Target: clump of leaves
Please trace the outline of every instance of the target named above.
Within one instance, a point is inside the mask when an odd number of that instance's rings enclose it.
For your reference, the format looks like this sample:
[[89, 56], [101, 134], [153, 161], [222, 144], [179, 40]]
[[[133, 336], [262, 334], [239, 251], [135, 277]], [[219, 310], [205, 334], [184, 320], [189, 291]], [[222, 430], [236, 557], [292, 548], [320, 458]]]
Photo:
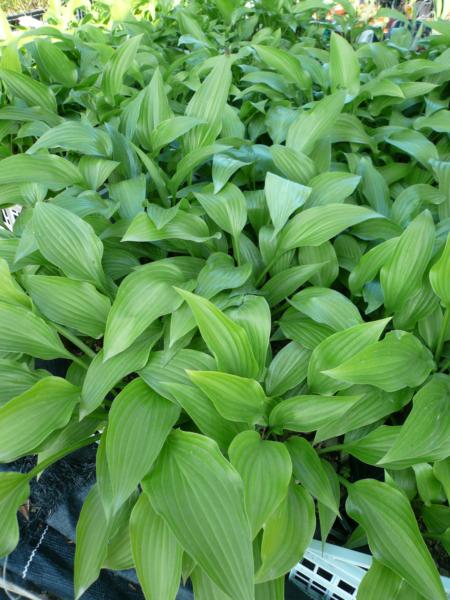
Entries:
[[[421, 534], [449, 548], [450, 443], [449, 358], [450, 255], [449, 23], [438, 20], [425, 40], [404, 26], [388, 40], [358, 45], [360, 25], [352, 12], [335, 23], [325, 19], [329, 6], [322, 2], [277, 3], [266, 0], [253, 6], [233, 1], [160, 7], [121, 16], [99, 3], [72, 32], [48, 26], [10, 36], [1, 49], [0, 204], [23, 206], [12, 232], [0, 230], [0, 459], [4, 464], [26, 455], [37, 455], [37, 466], [29, 473], [0, 473], [0, 556], [8, 555], [18, 543], [17, 509], [27, 498], [30, 479], [73, 450], [98, 440], [97, 477], [80, 515], [76, 538], [75, 587], [77, 599], [97, 578], [101, 568], [136, 568], [146, 599], [173, 600], [181, 578], [191, 578], [197, 600], [283, 599], [284, 576], [302, 556], [315, 533], [325, 542], [335, 522], [350, 518], [354, 529], [348, 544], [368, 544], [376, 560], [362, 583], [359, 598], [417, 594], [431, 600], [446, 599], [437, 567]], [[59, 358], [69, 363], [66, 378], [55, 377], [34, 363]], [[365, 463], [376, 478], [359, 478]]]

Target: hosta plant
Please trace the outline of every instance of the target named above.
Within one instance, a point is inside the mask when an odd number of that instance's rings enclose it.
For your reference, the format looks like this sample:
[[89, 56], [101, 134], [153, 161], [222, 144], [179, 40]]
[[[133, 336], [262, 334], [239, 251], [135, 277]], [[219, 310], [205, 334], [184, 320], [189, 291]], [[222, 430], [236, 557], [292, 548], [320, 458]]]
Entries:
[[[450, 547], [450, 398], [449, 394], [450, 220], [450, 116], [448, 98], [450, 26], [447, 20], [432, 22], [428, 37], [406, 24], [385, 40], [378, 29], [373, 44], [359, 43], [364, 27], [349, 4], [345, 16], [330, 15], [330, 5], [320, 1], [241, 3], [237, 0], [130, 8], [97, 3], [76, 27], [64, 30], [71, 16], [31, 32], [5, 32], [0, 61], [0, 204], [23, 206], [12, 231], [0, 229], [0, 462], [7, 463], [35, 454], [37, 464], [29, 473], [0, 473], [0, 556], [8, 555], [19, 541], [17, 510], [27, 499], [31, 480], [58, 459], [85, 445], [97, 444], [96, 480], [83, 506], [76, 531], [75, 595], [78, 599], [104, 569], [135, 568], [147, 600], [174, 600], [181, 579], [191, 579], [196, 600], [282, 600], [285, 574], [298, 562], [314, 536], [325, 541], [332, 531], [351, 548], [368, 545], [375, 559], [359, 590], [359, 598], [446, 598], [441, 581]], [[65, 359], [66, 378], [52, 376], [45, 361]]]

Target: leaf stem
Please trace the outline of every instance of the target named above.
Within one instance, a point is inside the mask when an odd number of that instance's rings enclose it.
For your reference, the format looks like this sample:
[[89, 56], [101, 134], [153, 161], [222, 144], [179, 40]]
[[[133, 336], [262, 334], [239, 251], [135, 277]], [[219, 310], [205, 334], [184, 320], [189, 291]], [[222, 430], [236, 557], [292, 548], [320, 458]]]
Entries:
[[438, 365], [442, 352], [444, 344], [445, 336], [448, 328], [450, 316], [450, 311], [448, 306], [445, 310], [443, 321], [441, 327], [440, 333], [437, 344], [435, 354], [435, 361], [437, 365]]
[[331, 445], [326, 447], [320, 448], [317, 451], [318, 454], [323, 454], [342, 450], [343, 446], [343, 444], [338, 444], [334, 445]]
[[63, 326], [59, 325], [53, 323], [53, 327], [63, 336], [70, 341], [87, 355], [91, 358], [95, 358], [96, 354], [92, 349], [74, 334], [73, 334]]
[[268, 264], [262, 272], [256, 281], [255, 286], [256, 287], [260, 284], [265, 276], [269, 271], [273, 265], [277, 257], [274, 257]]
[[241, 254], [240, 249], [238, 236], [232, 236], [232, 240], [233, 250], [238, 267], [239, 265], [240, 267], [242, 263], [241, 260]]

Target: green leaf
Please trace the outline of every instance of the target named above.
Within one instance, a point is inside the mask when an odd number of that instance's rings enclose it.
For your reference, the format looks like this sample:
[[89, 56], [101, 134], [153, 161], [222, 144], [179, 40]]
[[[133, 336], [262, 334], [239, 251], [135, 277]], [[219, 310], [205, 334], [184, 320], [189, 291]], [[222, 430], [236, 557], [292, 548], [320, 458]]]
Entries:
[[157, 67], [148, 86], [144, 90], [138, 121], [139, 137], [146, 148], [151, 149], [151, 136], [154, 129], [161, 123], [173, 117], [173, 113], [170, 107], [164, 87], [164, 82], [159, 67]]
[[312, 152], [317, 142], [321, 139], [329, 132], [342, 110], [345, 100], [345, 92], [340, 91], [326, 97], [314, 104], [310, 110], [301, 112], [297, 118], [289, 128], [286, 142], [286, 146], [293, 149], [298, 152], [302, 152], [308, 155]]
[[390, 134], [386, 139], [386, 142], [401, 150], [405, 153], [409, 155], [415, 160], [419, 161], [424, 166], [428, 169], [430, 160], [440, 160], [436, 146], [422, 134], [409, 128], [405, 128]]
[[295, 396], [279, 403], [272, 410], [269, 417], [269, 426], [276, 431], [288, 430], [307, 433], [314, 431], [347, 413], [347, 411], [351, 412], [352, 407], [356, 404], [360, 397], [358, 396], [330, 396], [305, 395], [301, 396]]
[[305, 154], [295, 149], [279, 145], [274, 145], [270, 147], [271, 155], [275, 165], [282, 175], [287, 178], [300, 184], [306, 184], [316, 174], [316, 167], [314, 162]]
[[107, 102], [114, 105], [115, 101], [115, 96], [120, 93], [122, 86], [123, 79], [127, 72], [130, 68], [135, 58], [142, 39], [142, 35], [136, 35], [122, 43], [105, 66], [102, 77], [102, 90]]
[[82, 178], [80, 172], [75, 165], [68, 160], [56, 155], [40, 155], [16, 154], [0, 161], [0, 185], [11, 184], [19, 184], [30, 183], [41, 184], [52, 190], [59, 190], [67, 186], [80, 183]]
[[[413, 512], [405, 495], [395, 488], [387, 484], [373, 480], [363, 480], [357, 482], [349, 487], [346, 508], [350, 516], [356, 521], [361, 524], [366, 532], [371, 552], [379, 562], [403, 578], [417, 591], [426, 597], [445, 600], [446, 596], [438, 571], [421, 535]], [[399, 548], [403, 549], [402, 554], [397, 553]]]
[[313, 276], [321, 270], [323, 263], [318, 263], [291, 267], [280, 272], [275, 275], [268, 280], [261, 289], [269, 304], [273, 306], [277, 304], [289, 296]]
[[108, 521], [105, 515], [99, 491], [98, 485], [93, 485], [83, 505], [76, 527], [76, 541], [74, 571], [74, 577], [75, 599], [78, 600], [84, 593], [98, 578], [102, 566], [106, 558], [109, 533]]
[[25, 353], [35, 357], [44, 359], [63, 358], [71, 358], [70, 353], [66, 350], [56, 332], [42, 319], [30, 311], [22, 307], [0, 302], [0, 321], [3, 325], [0, 329], [0, 351], [11, 352]]
[[46, 131], [27, 151], [28, 154], [32, 154], [41, 149], [57, 148], [78, 153], [83, 155], [104, 156], [109, 156], [112, 152], [112, 144], [108, 135], [99, 128], [95, 128], [87, 122], [66, 121]]
[[101, 337], [105, 329], [106, 319], [111, 306], [109, 299], [97, 291], [94, 286], [89, 283], [61, 277], [38, 275], [26, 275], [23, 281], [34, 303], [42, 314], [48, 319], [71, 328], [93, 338]]
[[106, 360], [103, 349], [97, 354], [90, 364], [86, 374], [82, 389], [80, 415], [83, 417], [95, 410], [102, 402], [110, 390], [124, 377], [143, 368], [147, 361], [151, 349], [161, 335], [161, 330], [159, 326], [154, 326], [145, 332], [126, 350]]
[[207, 146], [215, 141], [221, 129], [223, 112], [225, 108], [232, 79], [231, 68], [231, 57], [225, 54], [217, 57], [213, 68], [191, 99], [185, 111], [186, 116], [199, 118], [207, 124], [203, 125], [198, 125], [189, 131], [184, 138], [187, 149], [191, 151], [201, 147]]
[[358, 95], [360, 86], [360, 69], [357, 55], [350, 44], [346, 40], [343, 36], [333, 31], [331, 35], [330, 52], [330, 62], [329, 67], [332, 93], [344, 89], [347, 93], [347, 101], [351, 100]]
[[418, 463], [429, 462], [446, 459], [450, 452], [449, 426], [450, 420], [450, 384], [448, 376], [443, 375], [436, 375], [424, 386], [417, 392], [413, 400], [413, 407], [402, 426], [401, 431], [394, 445], [379, 463], [392, 468], [402, 468], [411, 466]]
[[152, 242], [156, 242], [164, 240], [186, 240], [201, 243], [213, 238], [221, 237], [220, 233], [210, 236], [208, 227], [204, 220], [192, 213], [188, 213], [179, 209], [177, 213], [167, 224], [160, 228], [158, 228], [147, 214], [142, 212], [137, 214], [126, 231], [122, 241]]
[[373, 430], [365, 436], [354, 441], [343, 443], [342, 450], [350, 454], [366, 464], [376, 466], [382, 458], [388, 452], [395, 442], [401, 429], [401, 426], [387, 426], [383, 425]]
[[254, 46], [261, 60], [279, 73], [289, 82], [296, 84], [302, 90], [308, 90], [311, 86], [311, 80], [307, 72], [304, 71], [299, 60], [287, 51], [279, 48], [271, 47], [255, 44]]
[[336, 204], [343, 203], [355, 191], [361, 180], [360, 176], [337, 171], [335, 172], [328, 172], [322, 173], [313, 178], [309, 183], [312, 190], [310, 195], [306, 203], [306, 207], [322, 206], [329, 204]]
[[[103, 252], [103, 244], [97, 236], [91, 226], [79, 217], [69, 211], [49, 203], [36, 203], [33, 213], [33, 229], [40, 251], [45, 258], [61, 269], [67, 277], [78, 280], [85, 280], [105, 290], [107, 284], [101, 263]], [[58, 236], [54, 235], [54, 231], [58, 231]]]
[[374, 559], [369, 569], [362, 579], [358, 589], [357, 600], [378, 600], [379, 597], [397, 599], [400, 588], [402, 584], [402, 578], [393, 571], [385, 566], [377, 560]]
[[374, 385], [386, 391], [391, 392], [407, 387], [416, 387], [423, 383], [435, 365], [431, 352], [412, 334], [400, 331], [392, 331], [386, 335], [383, 340], [369, 345], [335, 368], [322, 371], [327, 376], [342, 381]]
[[29, 478], [26, 473], [6, 472], [0, 472], [0, 557], [5, 557], [11, 553], [17, 545], [19, 540], [19, 527], [16, 514], [21, 505], [25, 503], [30, 493], [29, 484]]
[[146, 600], [174, 600], [177, 594], [180, 582], [182, 558], [183, 551], [175, 536], [165, 521], [155, 512], [149, 499], [146, 494], [142, 494], [136, 504], [131, 515], [130, 524], [130, 531], [133, 555], [137, 574], [145, 596]]
[[221, 253], [215, 253], [210, 255], [205, 265], [198, 275], [196, 293], [209, 299], [224, 290], [238, 288], [244, 285], [251, 275], [252, 269], [250, 264], [245, 264], [239, 267], [234, 267], [234, 262], [231, 256]]
[[292, 475], [292, 464], [289, 454], [282, 443], [262, 440], [256, 431], [245, 431], [236, 436], [229, 448], [228, 452], [231, 463], [240, 474], [244, 483], [244, 493], [247, 512], [252, 528], [254, 538], [257, 534], [286, 496]]
[[7, 86], [12, 95], [20, 98], [26, 102], [31, 107], [39, 107], [55, 113], [57, 108], [55, 97], [52, 90], [46, 85], [41, 82], [35, 80], [29, 76], [5, 69], [0, 69], [0, 78]]
[[106, 441], [106, 452], [116, 509], [124, 503], [151, 468], [158, 455], [169, 433], [179, 417], [180, 409], [173, 403], [160, 396], [155, 392], [141, 379], [137, 378], [125, 386], [121, 393], [115, 398], [109, 413], [109, 422]]
[[222, 591], [208, 576], [203, 569], [197, 566], [192, 572], [191, 579], [194, 593], [196, 600], [210, 600], [212, 597], [215, 600], [230, 600], [230, 596]]
[[[325, 544], [328, 536], [336, 519], [336, 513], [323, 503], [318, 500], [318, 509], [320, 525], [320, 532], [322, 544], [322, 552], [325, 548]], [[328, 477], [337, 507], [340, 503], [340, 486], [338, 477], [333, 467], [329, 462], [322, 460], [321, 463], [324, 470]]]
[[26, 363], [18, 362], [13, 359], [0, 359], [0, 379], [1, 383], [0, 390], [0, 406], [31, 388], [35, 383], [47, 375], [47, 372], [43, 370], [35, 371], [31, 370]]
[[352, 270], [349, 277], [349, 287], [352, 294], [359, 295], [364, 285], [374, 279], [380, 270], [390, 259], [398, 242], [398, 238], [391, 238], [377, 245], [363, 254], [357, 265]]
[[334, 290], [320, 287], [310, 287], [301, 291], [291, 298], [290, 303], [298, 310], [313, 320], [327, 325], [336, 331], [343, 330], [362, 323], [362, 319], [356, 306], [342, 294]]
[[440, 299], [444, 306], [449, 307], [450, 305], [450, 234], [447, 238], [445, 247], [440, 257], [433, 265], [430, 270], [429, 275], [430, 282], [434, 292]]
[[152, 147], [154, 152], [158, 151], [186, 133], [191, 130], [196, 126], [202, 123], [202, 120], [195, 117], [183, 116], [177, 116], [161, 121], [155, 128], [151, 134], [150, 138]]
[[417, 292], [421, 286], [424, 273], [432, 254], [435, 235], [435, 230], [432, 216], [428, 211], [424, 211], [411, 223], [399, 238], [391, 256], [381, 269], [380, 279], [383, 290], [385, 306], [390, 310], [398, 310], [405, 302], [409, 298]]
[[305, 203], [311, 193], [311, 188], [302, 185], [268, 172], [265, 179], [265, 194], [267, 203], [274, 228], [274, 236], [279, 233], [291, 215]]
[[201, 435], [178, 430], [171, 433], [152, 474], [144, 483], [144, 490], [150, 494], [152, 504], [158, 514], [163, 517], [183, 547], [220, 589], [231, 596], [244, 600], [253, 600], [253, 563], [250, 525], [245, 511], [242, 481], [237, 472], [223, 456], [213, 441]]
[[311, 355], [311, 351], [294, 342], [290, 342], [278, 352], [271, 362], [268, 368], [265, 380], [265, 386], [267, 394], [271, 396], [281, 396], [291, 389], [302, 383], [306, 379], [309, 360]]
[[440, 110], [428, 116], [419, 117], [415, 119], [414, 124], [414, 129], [431, 129], [438, 132], [445, 133], [450, 133], [450, 111], [446, 110]]
[[381, 216], [365, 207], [341, 204], [327, 204], [329, 205], [309, 208], [294, 216], [286, 225], [280, 234], [279, 249], [280, 254], [290, 249], [305, 246], [318, 246], [334, 237], [349, 227], [368, 220], [380, 218]]
[[384, 319], [354, 326], [346, 330], [341, 331], [329, 336], [321, 342], [314, 348], [308, 368], [308, 384], [311, 391], [316, 393], [331, 394], [338, 390], [347, 388], [349, 385], [333, 380], [327, 375], [322, 373], [327, 369], [337, 366], [350, 359], [361, 350], [367, 346], [377, 341], [390, 319]]
[[251, 163], [238, 160], [224, 154], [215, 154], [213, 158], [212, 174], [212, 178], [214, 186], [214, 195], [221, 191], [226, 184], [236, 171]]
[[262, 564], [255, 576], [256, 583], [262, 583], [282, 576], [290, 570], [300, 560], [311, 541], [314, 533], [316, 521], [313, 501], [309, 493], [302, 487], [291, 482], [286, 497], [268, 520], [265, 527], [262, 540], [261, 553]]
[[220, 192], [216, 194], [208, 193], [196, 193], [195, 197], [208, 215], [219, 227], [230, 234], [236, 239], [244, 227], [247, 219], [247, 210], [245, 198], [243, 194], [238, 187], [231, 183], [227, 183]]
[[35, 41], [35, 47], [36, 53], [35, 58], [40, 70], [45, 73], [45, 76], [51, 81], [62, 84], [65, 88], [71, 88], [76, 85], [78, 78], [78, 74], [76, 66], [57, 45], [45, 39], [40, 39]]
[[45, 377], [37, 382], [28, 390], [8, 402], [0, 408], [0, 462], [10, 462], [31, 452], [55, 430], [65, 426], [68, 422], [76, 404], [80, 397], [78, 389], [67, 381], [58, 377]]
[[323, 504], [332, 510], [335, 514], [339, 514], [339, 504], [336, 499], [328, 477], [316, 452], [308, 442], [304, 438], [298, 437], [292, 437], [285, 443], [288, 449], [292, 460], [294, 477], [315, 497]]
[[129, 348], [132, 343], [160, 317], [177, 309], [183, 301], [171, 286], [183, 283], [184, 275], [181, 269], [177, 267], [176, 262], [168, 260], [157, 261], [141, 267], [127, 276], [122, 282], [107, 319], [104, 346], [105, 360], [109, 359]]
[[0, 258], [0, 300], [6, 303], [21, 306], [27, 308], [31, 308], [31, 302], [29, 298], [18, 284], [11, 274], [8, 264], [4, 259]]
[[260, 384], [255, 380], [215, 371], [197, 371], [186, 371], [192, 382], [206, 394], [221, 415], [228, 420], [253, 424], [258, 423], [263, 425], [267, 423], [266, 410], [266, 396]]
[[199, 296], [177, 288], [178, 293], [187, 303], [191, 309], [203, 339], [215, 358], [219, 369], [226, 372], [244, 377], [255, 377], [258, 372], [258, 366], [247, 334], [244, 328], [234, 322], [209, 301]]

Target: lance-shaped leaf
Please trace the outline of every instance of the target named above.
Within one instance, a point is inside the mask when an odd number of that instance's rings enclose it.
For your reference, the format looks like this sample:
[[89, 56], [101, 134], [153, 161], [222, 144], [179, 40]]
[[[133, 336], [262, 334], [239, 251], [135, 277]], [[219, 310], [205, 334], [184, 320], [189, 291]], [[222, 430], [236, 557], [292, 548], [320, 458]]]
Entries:
[[254, 600], [253, 577], [253, 562], [250, 525], [245, 509], [242, 479], [222, 454], [215, 442], [201, 435], [177, 430], [171, 433], [152, 473], [144, 482], [144, 490], [149, 493], [153, 507], [164, 518], [182, 546], [221, 590], [243, 600]]
[[380, 279], [383, 290], [385, 306], [390, 310], [397, 310], [404, 304], [406, 300], [417, 292], [421, 286], [424, 273], [432, 254], [435, 235], [435, 228], [430, 211], [424, 211], [411, 223], [400, 237], [390, 258], [381, 269]]
[[354, 441], [345, 442], [342, 446], [342, 450], [350, 454], [366, 464], [376, 466], [394, 444], [401, 430], [401, 426], [389, 426], [383, 425], [373, 430], [365, 436]]
[[[320, 532], [322, 544], [322, 549], [324, 551], [326, 540], [336, 519], [336, 513], [323, 503], [318, 500], [318, 509], [320, 525]], [[329, 462], [322, 460], [321, 464], [329, 480], [335, 499], [336, 505], [339, 506], [340, 500], [340, 487], [339, 480], [334, 468]]]
[[449, 307], [450, 305], [450, 235], [449, 235], [443, 251], [440, 257], [433, 265], [430, 270], [429, 275], [430, 282], [434, 292], [440, 299], [444, 306]]
[[182, 116], [175, 117], [172, 117], [159, 123], [157, 127], [153, 131], [150, 138], [152, 146], [154, 152], [158, 151], [179, 137], [185, 134], [197, 125], [202, 123], [202, 121], [196, 117]]
[[[215, 154], [227, 151], [231, 147], [217, 143], [196, 148], [185, 155], [180, 161], [177, 166], [177, 169], [170, 182], [170, 188], [173, 194], [175, 194], [178, 188], [185, 179], [192, 175], [199, 166], [211, 159]], [[186, 135], [190, 135], [197, 129], [195, 128]]]
[[360, 81], [360, 69], [357, 55], [347, 40], [342, 36], [335, 32], [331, 33], [330, 54], [330, 72], [331, 88], [333, 92], [340, 90], [347, 90], [347, 100], [353, 99], [359, 93]]
[[40, 39], [35, 41], [35, 48], [36, 52], [35, 57], [36, 62], [39, 68], [46, 76], [49, 80], [54, 82], [59, 83], [68, 88], [72, 88], [77, 83], [78, 75], [76, 66], [58, 46], [46, 39]]
[[33, 229], [40, 251], [44, 257], [58, 267], [70, 278], [80, 280], [86, 280], [104, 289], [107, 284], [101, 263], [103, 252], [103, 245], [90, 225], [72, 212], [49, 203], [36, 203], [33, 213]]
[[335, 368], [323, 370], [324, 375], [342, 381], [353, 383], [360, 383], [377, 386], [386, 391], [391, 392], [407, 387], [416, 387], [423, 383], [435, 365], [431, 352], [412, 334], [400, 331], [392, 331], [386, 335], [383, 340], [369, 345]]
[[116, 509], [127, 499], [136, 488], [139, 483], [149, 471], [160, 452], [167, 436], [179, 417], [180, 409], [174, 403], [156, 394], [142, 379], [138, 378], [128, 384], [115, 399], [110, 410], [106, 442], [106, 453]]
[[233, 158], [225, 154], [215, 154], [213, 158], [212, 176], [214, 187], [214, 193], [218, 193], [226, 184], [236, 171], [245, 166], [252, 163], [248, 162], [244, 162]]
[[209, 301], [199, 296], [177, 288], [178, 292], [187, 303], [191, 309], [203, 339], [215, 358], [220, 370], [245, 377], [255, 377], [258, 372], [258, 367], [249, 338], [244, 328], [234, 322]]
[[52, 90], [45, 84], [34, 79], [29, 76], [6, 69], [0, 69], [0, 78], [7, 86], [10, 92], [23, 100], [30, 106], [40, 107], [52, 112], [57, 112], [56, 100]]
[[21, 394], [29, 389], [39, 380], [48, 375], [48, 371], [40, 370], [35, 371], [31, 370], [27, 364], [10, 359], [0, 359], [0, 379], [1, 383], [0, 390], [0, 406], [4, 404], [11, 399]]
[[25, 503], [30, 493], [28, 474], [12, 472], [2, 472], [0, 475], [0, 557], [4, 557], [11, 553], [17, 545], [19, 540], [19, 527], [16, 514], [21, 505]]
[[372, 564], [367, 572], [364, 576], [358, 588], [358, 596], [359, 600], [378, 600], [379, 597], [397, 599], [401, 588], [403, 579], [393, 571], [385, 566], [377, 560], [373, 560]]
[[360, 182], [361, 178], [360, 176], [338, 171], [322, 173], [313, 178], [309, 183], [312, 191], [306, 203], [306, 207], [321, 206], [333, 203], [335, 204], [343, 202], [353, 193]]
[[236, 239], [244, 227], [247, 219], [247, 208], [245, 198], [240, 189], [232, 183], [228, 183], [218, 194], [208, 193], [196, 193], [195, 197], [212, 220], [222, 229], [230, 234]]
[[334, 381], [327, 375], [323, 373], [324, 370], [332, 368], [341, 364], [348, 359], [367, 346], [377, 341], [390, 319], [382, 319], [384, 320], [374, 321], [357, 325], [346, 330], [338, 332], [326, 338], [315, 347], [312, 354], [308, 369], [308, 384], [312, 392], [330, 394], [340, 389], [345, 389], [348, 385]]
[[227, 289], [232, 289], [241, 287], [251, 277], [252, 269], [250, 264], [245, 264], [239, 267], [235, 267], [233, 259], [231, 256], [221, 253], [215, 253], [210, 256], [206, 264], [198, 275], [196, 293], [209, 299], [213, 297], [220, 292]]
[[327, 325], [336, 331], [343, 330], [362, 323], [362, 319], [358, 310], [352, 302], [342, 294], [332, 289], [319, 287], [308, 287], [291, 298], [290, 303], [298, 310], [313, 320]]
[[291, 342], [278, 352], [271, 362], [268, 368], [265, 380], [265, 386], [267, 394], [271, 396], [280, 396], [301, 383], [306, 379], [308, 365], [311, 354], [311, 351], [303, 347], [295, 342]]
[[90, 364], [83, 383], [81, 401], [80, 415], [83, 417], [95, 410], [102, 402], [109, 391], [124, 377], [143, 368], [147, 361], [151, 349], [161, 335], [161, 328], [155, 325], [145, 332], [126, 350], [105, 361], [103, 349], [97, 354]]
[[76, 527], [76, 541], [74, 571], [74, 578], [75, 598], [78, 600], [84, 593], [97, 579], [107, 555], [107, 547], [110, 529], [102, 503], [98, 485], [93, 485], [83, 505]]
[[402, 468], [411, 466], [418, 463], [432, 462], [442, 460], [450, 454], [450, 385], [448, 377], [444, 375], [436, 375], [423, 387], [418, 391], [413, 400], [413, 408], [402, 426], [401, 431], [394, 445], [379, 463], [393, 468]]
[[23, 184], [30, 183], [41, 184], [52, 190], [59, 190], [67, 186], [80, 183], [82, 179], [81, 173], [75, 165], [68, 160], [56, 155], [39, 155], [17, 154], [0, 160], [0, 185], [13, 184]]
[[127, 349], [156, 319], [177, 309], [182, 302], [181, 298], [174, 290], [172, 286], [183, 282], [184, 278], [182, 271], [171, 263], [163, 263], [159, 269], [156, 262], [140, 268], [126, 277], [121, 284], [107, 319], [104, 346], [105, 359], [107, 360], [117, 355]]
[[398, 242], [398, 238], [391, 238], [379, 244], [365, 253], [351, 272], [349, 278], [349, 288], [353, 295], [360, 295], [362, 289], [365, 284], [373, 280], [377, 275], [380, 270], [390, 259]]
[[308, 73], [304, 71], [298, 59], [287, 51], [279, 48], [265, 46], [256, 44], [254, 47], [262, 61], [282, 75], [286, 80], [295, 84], [302, 90], [308, 90], [311, 86], [311, 79]]
[[53, 128], [46, 131], [27, 151], [28, 154], [34, 154], [38, 149], [59, 148], [85, 155], [104, 156], [109, 156], [112, 151], [112, 144], [108, 135], [100, 129], [94, 127], [88, 123], [75, 121], [66, 121], [61, 124]]
[[266, 424], [266, 396], [260, 384], [255, 380], [215, 371], [187, 371], [191, 381], [205, 393], [214, 405], [217, 411], [226, 419], [237, 422]]
[[110, 299], [101, 294], [89, 283], [62, 277], [38, 275], [27, 275], [23, 280], [35, 304], [43, 315], [50, 320], [78, 331], [93, 338], [99, 338], [105, 330], [106, 319], [111, 306]]
[[352, 408], [359, 399], [359, 396], [330, 396], [305, 395], [301, 396], [295, 396], [279, 403], [272, 410], [269, 417], [269, 424], [271, 428], [278, 432], [285, 430], [301, 432], [310, 432], [318, 429], [332, 420], [339, 418]]
[[306, 184], [316, 173], [316, 167], [313, 160], [305, 154], [294, 149], [279, 145], [274, 145], [270, 147], [271, 155], [275, 165], [282, 175], [291, 180], [301, 184]]
[[132, 64], [136, 56], [137, 51], [142, 38], [142, 35], [136, 35], [123, 42], [119, 48], [115, 52], [105, 67], [102, 78], [102, 90], [106, 99], [110, 104], [114, 104], [115, 95], [120, 93], [124, 76]]
[[255, 580], [258, 584], [284, 575], [300, 560], [311, 541], [314, 533], [316, 523], [314, 505], [311, 495], [302, 487], [291, 482], [288, 489], [288, 494], [266, 523], [262, 539], [261, 552], [262, 563], [256, 574]]
[[315, 497], [321, 502], [337, 514], [339, 514], [339, 506], [336, 499], [328, 477], [323, 467], [320, 459], [317, 453], [305, 438], [298, 437], [291, 437], [286, 443], [288, 449], [292, 460], [294, 477]]
[[148, 86], [144, 91], [138, 121], [139, 138], [142, 140], [144, 146], [151, 149], [151, 135], [154, 129], [161, 123], [173, 117], [173, 113], [170, 107], [169, 102], [164, 87], [164, 82], [159, 67], [157, 67]]
[[[361, 480], [349, 487], [346, 508], [349, 515], [363, 527], [367, 535], [370, 549], [377, 560], [403, 578], [418, 592], [427, 598], [446, 600], [446, 595], [438, 571], [421, 535], [412, 509], [405, 495], [400, 491], [391, 485], [373, 480]], [[402, 554], [398, 554], [398, 548], [403, 548]]]
[[189, 151], [213, 143], [221, 131], [223, 113], [227, 100], [232, 79], [231, 68], [231, 58], [227, 55], [222, 55], [217, 58], [213, 68], [191, 99], [185, 111], [186, 116], [198, 118], [207, 123], [204, 125], [198, 125], [186, 134], [184, 140]]
[[286, 146], [293, 149], [298, 152], [302, 152], [308, 155], [312, 152], [317, 141], [322, 138], [330, 131], [342, 109], [344, 105], [346, 93], [342, 91], [325, 97], [314, 105], [312, 109], [302, 111], [297, 118], [289, 128], [286, 142]]
[[31, 452], [55, 430], [67, 425], [76, 404], [80, 399], [79, 389], [74, 386], [64, 379], [57, 377], [46, 377], [35, 383], [33, 387], [8, 402], [0, 408], [0, 462], [10, 462]]
[[368, 220], [380, 218], [382, 216], [362, 206], [335, 204], [309, 208], [294, 216], [281, 231], [278, 250], [280, 254], [290, 249], [305, 246], [318, 246], [334, 237], [349, 227]]
[[0, 258], [0, 301], [9, 304], [17, 305], [26, 308], [31, 308], [31, 303], [30, 299], [11, 274], [8, 264], [3, 258]]
[[146, 600], [175, 600], [180, 584], [183, 549], [179, 543], [164, 519], [155, 512], [149, 499], [146, 494], [141, 494], [132, 512], [130, 522], [130, 532], [133, 557], [138, 578], [145, 596]]
[[240, 474], [244, 483], [244, 492], [247, 512], [252, 528], [254, 538], [259, 531], [286, 496], [292, 476], [292, 463], [288, 452], [282, 443], [262, 440], [256, 431], [245, 431], [236, 436], [229, 448], [228, 453], [232, 464]]
[[191, 579], [194, 593], [196, 600], [210, 600], [212, 597], [215, 600], [231, 600], [229, 595], [222, 591], [211, 579], [201, 567], [197, 566], [193, 570], [191, 574]]
[[318, 264], [311, 264], [291, 267], [276, 274], [263, 285], [261, 291], [264, 295], [271, 306], [275, 305], [289, 296], [322, 269], [323, 263]]
[[268, 172], [265, 179], [265, 196], [274, 228], [274, 236], [278, 234], [285, 224], [291, 215], [303, 205], [304, 205], [311, 192], [311, 188], [302, 185]]
[[0, 351], [9, 352], [25, 353], [35, 357], [44, 359], [63, 358], [71, 358], [70, 353], [66, 350], [56, 332], [42, 319], [30, 311], [20, 306], [0, 302], [0, 321], [3, 325], [0, 329]]

